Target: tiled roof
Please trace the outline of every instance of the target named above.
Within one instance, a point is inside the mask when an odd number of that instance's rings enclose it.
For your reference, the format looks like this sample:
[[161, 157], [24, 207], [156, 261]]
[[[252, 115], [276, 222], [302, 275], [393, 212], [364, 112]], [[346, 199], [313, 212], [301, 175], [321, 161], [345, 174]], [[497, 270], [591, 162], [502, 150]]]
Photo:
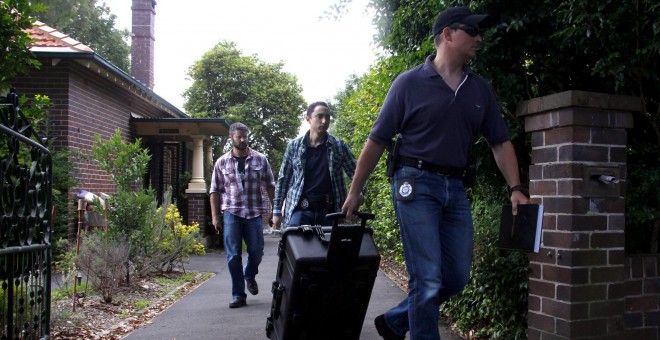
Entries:
[[91, 48], [63, 33], [39, 21], [36, 21], [33, 27], [26, 30], [35, 41], [31, 45], [31, 51], [36, 52], [48, 51], [55, 52], [94, 52]]
[[[180, 118], [188, 118], [187, 114], [182, 111], [165, 100], [130, 75], [102, 57], [96, 54], [94, 50], [69, 36], [39, 21], [35, 21], [34, 26], [26, 30], [35, 41], [31, 43], [30, 50], [39, 57], [43, 56], [50, 57], [56, 55], [58, 59], [63, 57], [72, 58], [98, 74], [103, 74], [108, 78], [119, 84], [128, 88], [137, 95], [143, 97], [142, 93], [146, 94], [150, 101], [156, 105], [169, 112], [172, 116]], [[102, 68], [105, 72], [101, 72]]]

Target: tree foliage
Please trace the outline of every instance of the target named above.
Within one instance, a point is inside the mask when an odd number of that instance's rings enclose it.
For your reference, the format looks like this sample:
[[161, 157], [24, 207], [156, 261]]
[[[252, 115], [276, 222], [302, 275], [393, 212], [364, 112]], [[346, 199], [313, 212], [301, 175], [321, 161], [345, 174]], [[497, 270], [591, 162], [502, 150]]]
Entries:
[[247, 56], [237, 49], [235, 43], [225, 41], [218, 44], [190, 67], [188, 74], [194, 82], [184, 93], [186, 101], [183, 107], [195, 117], [225, 118], [235, 122], [239, 121], [247, 125], [250, 130], [250, 143], [251, 147], [267, 155], [274, 171], [277, 171], [288, 140], [296, 136], [300, 124], [301, 114], [305, 108], [305, 102], [301, 94], [302, 90], [295, 76], [282, 71], [283, 63], [272, 64], [259, 60], [256, 55]]
[[4, 0], [0, 2], [0, 92], [7, 89], [11, 86], [5, 81], [15, 76], [27, 72], [34, 67], [40, 66], [40, 64], [28, 49], [32, 40], [27, 32], [23, 31], [33, 26], [34, 19], [31, 17], [44, 9], [43, 5], [25, 0]]
[[124, 71], [128, 72], [130, 67], [130, 47], [127, 42], [130, 32], [126, 29], [119, 30], [115, 28], [116, 15], [111, 13], [109, 8], [103, 1], [93, 0], [38, 0], [48, 6], [47, 11], [36, 16], [39, 20], [87, 45], [100, 55]]
[[94, 158], [97, 162], [100, 169], [108, 172], [113, 182], [117, 183], [117, 190], [125, 191], [129, 191], [142, 184], [143, 177], [147, 171], [147, 164], [151, 157], [147, 149], [143, 149], [139, 138], [133, 143], [127, 143], [122, 140], [120, 129], [116, 129], [114, 135], [109, 139], [104, 141], [100, 135], [94, 135], [95, 144], [91, 146]]

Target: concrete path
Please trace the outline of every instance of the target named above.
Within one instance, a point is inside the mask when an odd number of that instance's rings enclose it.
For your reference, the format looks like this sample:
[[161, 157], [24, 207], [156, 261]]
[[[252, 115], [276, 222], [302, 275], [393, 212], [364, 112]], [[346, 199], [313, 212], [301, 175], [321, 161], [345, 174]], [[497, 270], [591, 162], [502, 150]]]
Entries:
[[[247, 306], [233, 310], [228, 307], [231, 297], [231, 286], [224, 253], [212, 253], [202, 256], [192, 256], [190, 264], [186, 264], [186, 270], [212, 272], [216, 275], [178, 301], [154, 319], [150, 324], [139, 329], [128, 335], [123, 339], [134, 340], [213, 339], [238, 340], [267, 339], [265, 330], [267, 314], [269, 314], [272, 300], [271, 285], [274, 279], [278, 261], [277, 246], [280, 238], [279, 234], [265, 235], [265, 250], [257, 280], [260, 292], [255, 297], [248, 293]], [[405, 293], [383, 273], [379, 270], [361, 333], [361, 339], [368, 340], [381, 339], [376, 330], [373, 323], [374, 318], [397, 304], [405, 297]], [[463, 339], [440, 326], [442, 340], [459, 340]]]

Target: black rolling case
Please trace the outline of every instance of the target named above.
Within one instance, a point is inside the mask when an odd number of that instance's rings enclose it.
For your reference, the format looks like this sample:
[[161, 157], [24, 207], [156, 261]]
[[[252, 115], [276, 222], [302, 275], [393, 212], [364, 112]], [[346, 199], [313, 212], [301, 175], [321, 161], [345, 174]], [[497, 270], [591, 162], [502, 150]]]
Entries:
[[372, 237], [372, 230], [366, 227], [366, 221], [373, 218], [374, 214], [358, 213], [362, 223], [355, 225], [339, 225], [338, 220], [345, 217], [342, 212], [328, 215], [334, 221], [332, 227], [306, 226], [288, 228], [284, 231], [278, 248], [279, 262], [275, 280], [272, 285], [273, 300], [270, 313], [267, 318], [266, 327], [267, 338], [276, 340], [306, 339], [310, 340], [325, 339], [359, 339], [360, 334], [380, 262], [380, 257]]

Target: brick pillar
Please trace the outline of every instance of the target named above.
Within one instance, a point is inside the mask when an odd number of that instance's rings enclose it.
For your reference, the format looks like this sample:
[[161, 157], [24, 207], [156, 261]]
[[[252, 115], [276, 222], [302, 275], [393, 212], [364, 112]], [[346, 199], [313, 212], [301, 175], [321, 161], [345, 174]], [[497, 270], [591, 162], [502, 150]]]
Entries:
[[[207, 194], [204, 192], [188, 192], [186, 193], [188, 204], [188, 225], [192, 225], [194, 222], [198, 223], [200, 227], [200, 231], [204, 234], [206, 233], [207, 220], [207, 211], [206, 207], [207, 205], [206, 201], [209, 199]], [[210, 216], [210, 211], [208, 213]]]
[[[577, 91], [569, 91], [521, 102], [517, 115], [525, 117], [525, 130], [531, 132], [532, 152], [532, 164], [529, 172], [532, 201], [544, 204], [545, 210], [541, 252], [530, 255], [528, 339], [594, 339], [621, 338], [623, 333], [625, 262], [624, 243], [624, 205], [626, 162], [626, 128], [631, 128], [633, 123], [632, 112], [641, 110], [642, 104], [638, 98]], [[601, 175], [617, 177], [619, 183], [604, 183], [596, 179]]]

